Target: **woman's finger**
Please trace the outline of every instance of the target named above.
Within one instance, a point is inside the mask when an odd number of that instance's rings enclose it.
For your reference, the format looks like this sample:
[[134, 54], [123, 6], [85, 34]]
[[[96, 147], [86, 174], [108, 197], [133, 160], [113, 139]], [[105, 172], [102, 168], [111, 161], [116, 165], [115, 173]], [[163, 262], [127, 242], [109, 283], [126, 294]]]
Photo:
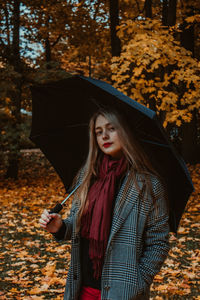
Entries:
[[40, 224], [41, 227], [46, 229], [47, 227], [47, 225]]
[[46, 216], [50, 216], [49, 211], [45, 209], [42, 214], [42, 215]]
[[42, 224], [46, 225], [48, 222], [48, 220], [41, 219], [40, 218], [39, 223]]
[[43, 213], [40, 218], [39, 223], [46, 224], [51, 220], [51, 215], [47, 214], [49, 215], [47, 215]]
[[45, 215], [41, 216], [41, 220], [48, 222], [50, 221], [51, 217], [49, 216], [43, 216]]
[[49, 215], [54, 218], [57, 217], [57, 219], [59, 215], [57, 213], [53, 213]]

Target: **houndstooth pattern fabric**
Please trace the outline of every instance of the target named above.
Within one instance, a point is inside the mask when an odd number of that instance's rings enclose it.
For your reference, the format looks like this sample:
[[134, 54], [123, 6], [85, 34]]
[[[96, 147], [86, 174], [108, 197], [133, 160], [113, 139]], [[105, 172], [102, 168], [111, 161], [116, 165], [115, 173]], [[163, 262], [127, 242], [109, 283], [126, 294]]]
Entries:
[[[149, 289], [154, 277], [159, 271], [167, 255], [169, 248], [168, 238], [169, 230], [167, 208], [163, 196], [163, 187], [157, 178], [152, 176], [152, 184], [154, 192], [159, 196], [157, 202], [156, 210], [150, 197], [144, 197], [144, 194], [138, 193], [133, 181], [129, 185], [128, 189], [125, 193], [126, 176], [117, 195], [115, 205], [110, 235], [105, 256], [101, 282], [101, 300], [144, 300], [149, 299]], [[67, 240], [71, 239], [72, 244], [71, 263], [68, 275], [64, 296], [64, 300], [78, 300], [81, 284], [80, 249], [80, 235], [75, 233], [75, 225], [76, 215], [78, 208], [74, 201], [71, 211], [70, 216], [64, 220], [67, 228], [63, 239]], [[144, 191], [144, 184], [141, 176], [137, 175], [138, 184]]]

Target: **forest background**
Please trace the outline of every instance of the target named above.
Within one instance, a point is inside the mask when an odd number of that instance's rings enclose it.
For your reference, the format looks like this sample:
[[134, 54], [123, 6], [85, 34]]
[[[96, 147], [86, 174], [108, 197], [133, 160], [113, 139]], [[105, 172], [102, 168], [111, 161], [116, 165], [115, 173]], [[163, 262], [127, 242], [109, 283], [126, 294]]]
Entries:
[[[60, 268], [61, 264], [54, 261], [48, 265], [47, 260], [54, 255], [49, 249], [53, 247], [58, 252], [49, 240], [45, 251], [37, 249], [44, 247], [44, 234], [33, 222], [41, 212], [41, 208], [59, 199], [63, 199], [63, 188], [55, 173], [41, 154], [36, 155], [37, 151], [29, 152], [35, 147], [29, 139], [31, 120], [31, 98], [30, 87], [36, 83], [43, 83], [77, 74], [93, 77], [108, 82], [133, 99], [156, 111], [171, 140], [190, 168], [196, 190], [190, 199], [190, 204], [179, 231], [182, 236], [178, 239], [173, 235], [171, 239], [174, 248], [165, 270], [157, 278], [154, 289], [154, 299], [164, 299], [162, 295], [171, 295], [168, 299], [199, 299], [197, 265], [197, 261], [199, 257], [197, 228], [199, 228], [199, 217], [197, 217], [199, 208], [200, 116], [200, 2], [196, 0], [112, 0], [108, 1], [54, 0], [9, 0], [0, 0], [0, 170], [1, 186], [0, 201], [2, 209], [0, 222], [4, 231], [0, 241], [6, 243], [2, 246], [0, 257], [6, 259], [1, 271], [3, 292], [0, 292], [1, 299], [51, 299], [55, 293], [62, 295], [66, 270]], [[65, 256], [61, 252], [69, 252], [69, 248], [60, 248], [61, 258]], [[40, 270], [40, 276], [31, 271], [34, 267]], [[10, 257], [17, 260], [14, 264], [9, 262]], [[166, 276], [166, 284], [160, 285]], [[33, 275], [34, 279], [27, 279], [29, 275]], [[61, 291], [55, 287], [60, 283]], [[24, 226], [31, 229], [24, 232]], [[50, 284], [55, 285], [53, 289], [49, 289]], [[182, 275], [180, 275], [180, 266], [182, 266]], [[38, 233], [43, 237], [38, 239]], [[49, 250], [49, 255], [44, 253]], [[18, 208], [22, 213], [18, 214]], [[57, 278], [62, 275], [62, 279]]]
[[24, 1], [20, 0], [6, 1], [0, 0], [0, 7], [1, 17], [0, 60], [0, 136], [1, 148], [0, 152], [1, 162], [6, 171], [7, 177], [17, 178], [20, 155], [20, 149], [33, 146], [28, 139], [30, 127], [30, 118], [27, 114], [23, 114], [21, 110], [31, 111], [31, 101], [30, 86], [36, 82], [42, 82], [66, 77], [67, 73], [84, 75], [107, 81], [135, 100], [155, 110], [174, 144], [187, 163], [194, 163], [200, 160], [199, 148], [200, 140], [200, 61], [200, 2], [196, 0], [143, 0], [87, 1], [45, 0]]

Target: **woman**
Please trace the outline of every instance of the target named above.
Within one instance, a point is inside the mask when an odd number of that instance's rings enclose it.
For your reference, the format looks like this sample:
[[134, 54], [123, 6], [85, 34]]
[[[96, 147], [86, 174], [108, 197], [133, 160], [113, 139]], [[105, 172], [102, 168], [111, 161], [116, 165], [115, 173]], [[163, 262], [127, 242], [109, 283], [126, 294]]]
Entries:
[[169, 231], [165, 189], [161, 179], [152, 166], [120, 114], [112, 110], [105, 110], [101, 109], [91, 118], [89, 129], [90, 136], [89, 153], [85, 164], [76, 177], [74, 183], [82, 183], [74, 197], [71, 211], [69, 217], [62, 221], [60, 214], [51, 214], [45, 209], [39, 221], [41, 226], [51, 232], [57, 240], [72, 240], [71, 264], [68, 275], [64, 298], [66, 300], [82, 300], [91, 299], [120, 300], [149, 299], [150, 286], [155, 275], [160, 269], [167, 255], [169, 247], [168, 242], [168, 235]]

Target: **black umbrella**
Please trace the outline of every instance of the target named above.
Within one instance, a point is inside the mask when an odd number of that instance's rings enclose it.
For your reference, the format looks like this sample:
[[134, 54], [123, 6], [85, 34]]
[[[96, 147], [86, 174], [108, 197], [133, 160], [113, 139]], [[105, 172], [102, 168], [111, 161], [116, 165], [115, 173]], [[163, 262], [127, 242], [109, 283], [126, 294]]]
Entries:
[[93, 113], [100, 107], [113, 107], [123, 113], [128, 121], [129, 125], [133, 131], [138, 136], [141, 143], [151, 162], [155, 168], [165, 180], [168, 191], [170, 214], [170, 225], [171, 231], [176, 232], [180, 220], [186, 205], [188, 199], [194, 188], [186, 166], [183, 160], [177, 152], [168, 138], [154, 111], [151, 110], [126, 96], [110, 85], [104, 82], [82, 76], [73, 76], [56, 82], [32, 86], [32, 126], [30, 138], [42, 151], [53, 166], [62, 180], [67, 191], [69, 190], [75, 175], [85, 161], [88, 151], [88, 122]]

